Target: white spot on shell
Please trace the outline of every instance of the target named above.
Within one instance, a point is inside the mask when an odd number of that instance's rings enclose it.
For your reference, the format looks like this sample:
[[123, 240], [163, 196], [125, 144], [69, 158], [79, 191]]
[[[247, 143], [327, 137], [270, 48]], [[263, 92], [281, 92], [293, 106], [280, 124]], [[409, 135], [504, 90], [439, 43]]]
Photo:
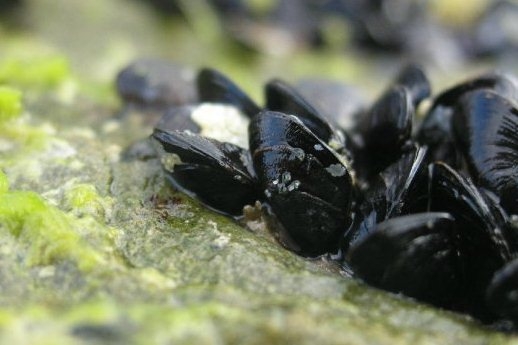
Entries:
[[340, 164], [332, 164], [326, 168], [326, 172], [327, 171], [334, 177], [340, 177], [345, 175], [346, 171], [346, 167]]
[[300, 181], [296, 180], [294, 180], [287, 188], [290, 192], [295, 190], [299, 188], [300, 184]]
[[316, 151], [320, 151], [324, 150], [323, 146], [320, 144], [316, 144], [315, 143], [314, 148]]
[[303, 149], [299, 148], [294, 148], [291, 153], [289, 159], [291, 160], [295, 159], [301, 161], [303, 161], [305, 157], [305, 153]]
[[280, 194], [284, 194], [294, 190], [298, 188], [300, 184], [300, 181], [295, 180], [290, 184], [292, 177], [290, 171], [286, 171], [281, 174], [279, 178], [272, 181], [272, 186], [275, 191]]

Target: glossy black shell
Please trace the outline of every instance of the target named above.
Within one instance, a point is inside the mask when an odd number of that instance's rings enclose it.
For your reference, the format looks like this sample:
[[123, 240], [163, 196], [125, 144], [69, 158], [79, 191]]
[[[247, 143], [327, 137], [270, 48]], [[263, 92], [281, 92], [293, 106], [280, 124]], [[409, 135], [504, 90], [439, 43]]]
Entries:
[[169, 159], [174, 160], [169, 164], [165, 162], [167, 173], [173, 185], [188, 194], [198, 199], [211, 208], [231, 215], [238, 216], [242, 214], [243, 205], [252, 204], [258, 199], [255, 181], [249, 166], [249, 155], [248, 151], [230, 143], [223, 143], [187, 132], [179, 131], [168, 131], [155, 130], [152, 137], [158, 141], [166, 154], [162, 156], [162, 160]]
[[314, 134], [296, 117], [277, 112], [265, 111], [258, 114], [250, 124], [250, 145], [254, 168], [257, 174], [260, 187], [263, 191], [267, 202], [289, 236], [297, 244], [291, 246], [295, 251], [312, 256], [336, 250], [341, 236], [349, 224], [349, 215], [352, 199], [352, 181], [346, 166], [341, 162], [339, 156]]

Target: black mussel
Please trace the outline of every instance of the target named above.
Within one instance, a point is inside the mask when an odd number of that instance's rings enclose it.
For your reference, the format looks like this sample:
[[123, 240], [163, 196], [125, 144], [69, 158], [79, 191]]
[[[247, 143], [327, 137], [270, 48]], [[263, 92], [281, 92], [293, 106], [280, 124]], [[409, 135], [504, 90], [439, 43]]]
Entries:
[[504, 74], [496, 73], [489, 73], [468, 81], [463, 82], [448, 89], [436, 97], [428, 113], [422, 122], [417, 132], [416, 136], [419, 143], [429, 147], [431, 161], [443, 161], [456, 168], [462, 167], [462, 158], [454, 139], [453, 131], [451, 121], [453, 110], [463, 95], [471, 91], [484, 89], [493, 91], [507, 98], [518, 100], [518, 88], [513, 78]]
[[120, 96], [126, 103], [137, 106], [163, 108], [193, 103], [197, 100], [197, 94], [194, 85], [195, 72], [191, 69], [162, 60], [156, 59], [141, 59], [132, 63], [125, 68], [118, 74], [116, 82], [117, 90]]
[[357, 131], [361, 137], [360, 150], [355, 157], [356, 169], [361, 177], [369, 177], [380, 172], [386, 167], [398, 159], [402, 152], [411, 146], [410, 138], [414, 111], [411, 94], [406, 87], [396, 85], [383, 94], [366, 113], [359, 120]]
[[401, 293], [438, 306], [451, 307], [457, 300], [461, 286], [462, 267], [460, 263], [458, 248], [458, 240], [453, 217], [447, 213], [418, 213], [390, 219], [376, 225], [372, 232], [353, 246], [347, 254], [347, 260], [353, 269], [356, 275], [371, 285], [397, 293]]
[[466, 311], [484, 320], [492, 316], [484, 302], [486, 289], [494, 273], [511, 258], [511, 252], [502, 229], [493, 215], [489, 206], [483, 196], [473, 184], [450, 167], [442, 163], [435, 163], [430, 166], [430, 211], [437, 212], [448, 212], [454, 216], [459, 238], [459, 251], [461, 256], [463, 268], [463, 297], [458, 306], [459, 310]]
[[427, 210], [428, 194], [428, 181], [425, 160], [426, 148], [416, 148], [400, 156], [399, 160], [388, 167], [371, 181], [363, 197], [363, 201], [357, 200], [358, 206], [355, 216], [354, 223], [345, 234], [341, 246], [343, 252], [347, 253], [349, 247], [369, 234], [377, 224], [391, 218], [406, 214], [423, 212]]
[[487, 303], [492, 310], [501, 317], [512, 320], [516, 322], [518, 321], [518, 258], [508, 263], [502, 268], [494, 274], [494, 276], [489, 285], [487, 292]]
[[347, 131], [352, 129], [357, 120], [359, 114], [366, 106], [366, 100], [363, 94], [356, 87], [341, 82], [322, 79], [304, 79], [295, 84], [295, 88], [306, 101], [315, 107], [317, 112], [332, 123], [336, 123], [339, 127]]
[[394, 0], [383, 1], [373, 0], [368, 0], [355, 3], [357, 13], [353, 14], [353, 20], [355, 32], [353, 38], [360, 44], [365, 47], [379, 49], [386, 51], [399, 51], [404, 50], [409, 37], [418, 25], [422, 23], [425, 19], [426, 10], [422, 3], [407, 1], [403, 2]]
[[199, 73], [196, 80], [199, 97], [201, 102], [220, 103], [230, 104], [236, 107], [250, 118], [251, 118], [262, 109], [257, 105], [235, 84], [228, 78], [221, 73], [213, 69], [207, 68], [203, 68]]
[[414, 107], [416, 110], [420, 103], [431, 95], [431, 86], [429, 81], [423, 69], [419, 66], [415, 64], [409, 64], [403, 68], [395, 78], [394, 85], [400, 85], [406, 87], [409, 92], [411, 96]]
[[430, 154], [429, 156], [430, 162], [438, 161], [442, 161], [456, 168], [462, 166], [462, 157], [455, 144], [452, 131], [451, 120], [452, 113], [453, 111], [451, 107], [436, 106], [438, 107], [432, 107], [425, 117], [417, 130], [416, 139], [420, 145], [426, 145], [429, 149]]
[[358, 120], [356, 127], [353, 131], [356, 145], [355, 166], [361, 179], [370, 179], [399, 158], [402, 154], [413, 146], [411, 136], [413, 119], [416, 109], [422, 101], [430, 96], [431, 86], [422, 68], [414, 64], [409, 64], [403, 68], [395, 78], [391, 85], [365, 113]]
[[473, 91], [479, 89], [490, 89], [503, 96], [510, 99], [518, 100], [518, 89], [515, 81], [513, 77], [499, 73], [488, 73], [476, 78], [463, 82], [452, 87], [441, 93], [433, 102], [432, 108], [439, 106], [448, 107], [453, 107], [462, 95], [470, 91]]
[[196, 198], [209, 207], [217, 211], [235, 216], [240, 216], [245, 205], [254, 204], [258, 197], [254, 175], [248, 150], [229, 143], [224, 143], [188, 132], [174, 131], [167, 132], [156, 129], [151, 137], [158, 142], [162, 150], [161, 160], [171, 183], [181, 191]]
[[[506, 235], [502, 230], [499, 218], [494, 215], [488, 200], [470, 180], [464, 177], [446, 164], [438, 162], [429, 166], [430, 182], [430, 191], [429, 210], [439, 212], [448, 212], [454, 215], [458, 224], [462, 223], [459, 227], [469, 229], [469, 234], [473, 235], [473, 240], [478, 241], [481, 246], [488, 247], [483, 251], [486, 253], [494, 253], [495, 258], [498, 257], [500, 261], [508, 261], [511, 257], [511, 251], [509, 247], [509, 241], [506, 240]], [[474, 244], [471, 248], [476, 248]], [[468, 243], [469, 239], [464, 242]]]
[[453, 129], [456, 141], [468, 163], [468, 167], [473, 178], [479, 185], [492, 191], [500, 198], [500, 202], [503, 208], [512, 214], [518, 214], [518, 109], [515, 103], [492, 91], [486, 90], [477, 90], [466, 94], [459, 100], [452, 119]]
[[351, 207], [353, 189], [352, 180], [347, 167], [339, 156], [294, 116], [272, 111], [262, 111], [250, 122], [249, 133], [250, 148], [259, 185], [272, 211], [282, 226], [284, 235], [291, 240], [284, 243], [302, 255], [314, 256], [337, 250], [340, 236], [349, 224], [349, 211]]
[[327, 120], [319, 114], [315, 108], [305, 100], [303, 96], [294, 88], [288, 84], [280, 80], [272, 80], [266, 84], [265, 89], [266, 109], [281, 112], [288, 114], [294, 115], [298, 118], [316, 135], [327, 144], [338, 150], [342, 149], [345, 145], [345, 138], [343, 133]]

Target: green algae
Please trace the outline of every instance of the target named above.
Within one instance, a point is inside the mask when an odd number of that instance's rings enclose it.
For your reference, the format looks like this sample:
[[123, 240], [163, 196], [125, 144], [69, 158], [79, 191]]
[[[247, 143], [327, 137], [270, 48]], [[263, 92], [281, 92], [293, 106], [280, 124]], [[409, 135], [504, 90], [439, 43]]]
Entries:
[[[28, 265], [46, 265], [54, 263], [58, 260], [69, 259], [75, 260], [81, 269], [89, 270], [104, 262], [102, 255], [87, 246], [78, 234], [74, 231], [71, 218], [61, 211], [48, 203], [35, 193], [24, 191], [14, 191], [4, 190], [0, 198], [0, 219], [1, 229], [7, 232], [29, 245], [26, 261]], [[1, 178], [5, 181], [5, 175]]]
[[101, 220], [106, 216], [106, 211], [112, 202], [110, 198], [100, 196], [95, 186], [91, 184], [77, 183], [71, 186], [70, 188], [65, 191], [65, 207], [75, 214], [78, 215], [82, 215], [87, 214]]
[[[108, 343], [151, 344], [244, 344], [285, 344], [289, 343], [306, 344], [324, 343], [329, 344], [404, 344], [409, 343], [432, 344], [508, 344], [508, 338], [503, 335], [489, 337], [480, 331], [468, 331], [459, 323], [444, 323], [435, 329], [438, 318], [432, 314], [427, 315], [426, 323], [411, 329], [398, 329], [397, 325], [382, 321], [374, 322], [370, 309], [360, 310], [349, 305], [331, 300], [315, 301], [305, 298], [287, 300], [283, 297], [272, 297], [254, 296], [230, 289], [198, 289], [187, 293], [188, 298], [181, 303], [173, 300], [164, 304], [132, 302], [124, 304], [111, 299], [97, 299], [76, 305], [72, 308], [54, 309], [43, 306], [33, 306], [23, 309], [5, 310], [0, 313], [0, 342], [9, 343], [13, 336], [21, 337], [12, 330], [27, 330], [22, 338], [27, 342], [37, 341], [43, 330], [49, 340], [52, 335], [68, 344], [73, 344], [79, 341]], [[391, 304], [393, 316], [410, 319], [420, 314], [405, 309], [402, 305]], [[360, 334], [357, 329], [365, 330]]]
[[11, 87], [5, 86], [0, 86], [0, 124], [13, 119], [19, 116], [22, 110], [22, 95], [21, 91]]
[[70, 77], [70, 67], [67, 59], [62, 56], [40, 56], [29, 58], [10, 58], [0, 61], [0, 84], [11, 84], [18, 85], [23, 87], [38, 88], [55, 87], [61, 83], [66, 79]]

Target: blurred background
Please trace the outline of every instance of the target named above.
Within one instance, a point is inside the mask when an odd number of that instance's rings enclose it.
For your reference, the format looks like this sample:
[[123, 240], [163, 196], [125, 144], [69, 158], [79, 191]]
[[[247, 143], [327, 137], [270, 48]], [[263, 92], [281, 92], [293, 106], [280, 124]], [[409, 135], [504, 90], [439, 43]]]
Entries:
[[381, 89], [402, 64], [412, 61], [424, 65], [436, 89], [456, 81], [456, 76], [468, 76], [481, 71], [497, 69], [514, 72], [516, 68], [515, 58], [518, 47], [518, 2], [492, 0], [172, 0], [0, 0], [0, 82], [23, 82], [23, 74], [31, 74], [31, 69], [72, 70], [85, 83], [92, 83], [91, 91], [111, 97], [115, 75], [120, 69], [137, 58], [157, 57], [193, 67], [210, 66], [226, 73], [255, 98], [260, 98], [262, 82], [275, 76], [290, 81], [311, 77], [325, 78], [357, 85], [373, 93]]

